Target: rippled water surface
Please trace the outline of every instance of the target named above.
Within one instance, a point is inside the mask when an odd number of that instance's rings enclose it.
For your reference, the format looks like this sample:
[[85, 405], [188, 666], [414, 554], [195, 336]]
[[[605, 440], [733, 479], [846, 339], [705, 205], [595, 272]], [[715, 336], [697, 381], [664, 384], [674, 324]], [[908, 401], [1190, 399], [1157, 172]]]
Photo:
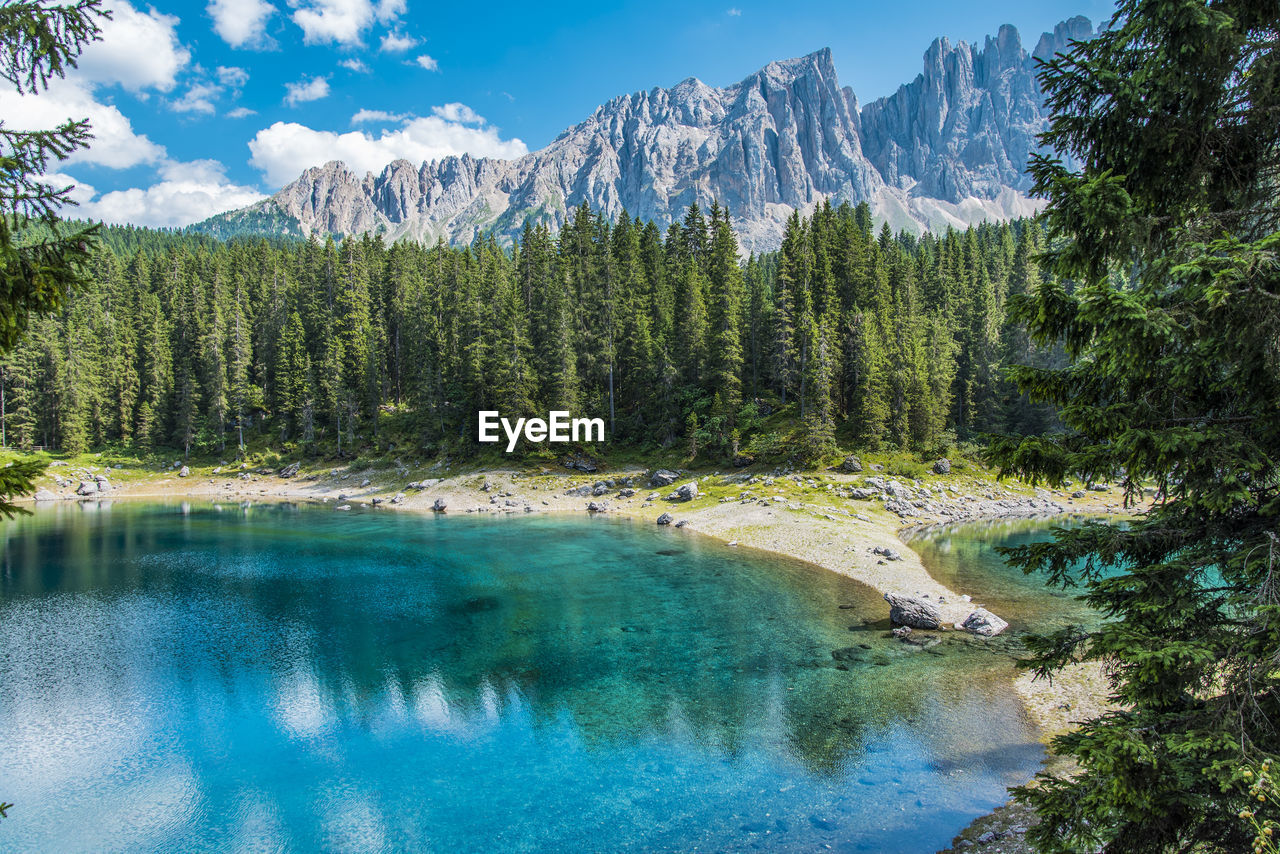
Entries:
[[7, 525], [0, 586], [0, 798], [17, 804], [0, 824], [0, 849], [7, 851], [716, 851], [739, 850], [933, 851], [1035, 770], [1042, 751], [1010, 688], [1008, 659], [951, 639], [926, 651], [885, 638], [885, 603], [855, 582], [812, 567], [729, 548], [684, 532], [609, 520], [429, 518], [410, 514], [287, 507], [117, 505], [53, 507]]

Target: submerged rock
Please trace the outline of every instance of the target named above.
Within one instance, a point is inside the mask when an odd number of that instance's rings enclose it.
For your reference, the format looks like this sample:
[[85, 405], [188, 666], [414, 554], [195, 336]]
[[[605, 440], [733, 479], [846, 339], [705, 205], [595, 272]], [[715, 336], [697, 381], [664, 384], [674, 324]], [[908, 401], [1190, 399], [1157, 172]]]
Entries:
[[982, 608], [978, 608], [966, 617], [961, 627], [965, 630], [984, 637], [990, 637], [998, 635], [1008, 628], [1009, 624], [1001, 618]]
[[917, 629], [938, 629], [941, 624], [941, 614], [934, 605], [919, 598], [893, 593], [884, 593], [884, 600], [890, 604], [890, 619], [892, 623]]

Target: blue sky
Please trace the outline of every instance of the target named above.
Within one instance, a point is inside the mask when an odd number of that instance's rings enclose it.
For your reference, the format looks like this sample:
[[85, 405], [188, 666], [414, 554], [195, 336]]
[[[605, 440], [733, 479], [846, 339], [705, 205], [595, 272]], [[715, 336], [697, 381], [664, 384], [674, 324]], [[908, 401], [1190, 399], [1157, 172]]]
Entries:
[[406, 0], [106, 0], [116, 16], [68, 80], [37, 97], [0, 93], [0, 113], [12, 127], [42, 127], [67, 116], [90, 117], [99, 138], [92, 149], [57, 167], [55, 179], [76, 184], [82, 215], [149, 225], [183, 225], [272, 193], [308, 166], [336, 158], [373, 170], [400, 155], [418, 161], [455, 153], [509, 157], [538, 149], [614, 95], [674, 84], [691, 75], [717, 87], [735, 82], [769, 62], [830, 46], [842, 85], [852, 86], [862, 103], [887, 94], [919, 73], [922, 53], [934, 37], [978, 41], [1006, 22], [1018, 26], [1027, 49], [1056, 22], [1079, 13], [1098, 21], [1111, 14], [1111, 3], [1084, 0], [841, 2], [688, 2], [443, 4]]

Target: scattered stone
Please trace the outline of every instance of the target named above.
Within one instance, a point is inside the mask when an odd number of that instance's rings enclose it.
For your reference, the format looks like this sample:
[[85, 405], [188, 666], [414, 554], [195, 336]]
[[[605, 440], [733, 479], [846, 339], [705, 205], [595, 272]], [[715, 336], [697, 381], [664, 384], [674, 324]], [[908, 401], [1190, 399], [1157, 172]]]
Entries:
[[39, 488], [34, 495], [35, 502], [52, 501], [57, 500], [59, 497], [46, 488]]
[[982, 608], [978, 608], [968, 615], [962, 624], [963, 629], [979, 636], [990, 637], [998, 635], [1008, 628], [1008, 623], [999, 617]]
[[863, 467], [859, 458], [853, 454], [845, 457], [840, 466], [840, 470], [846, 473], [859, 473], [863, 471]]
[[650, 487], [662, 487], [671, 485], [678, 477], [678, 473], [669, 470], [659, 469], [650, 474], [649, 483]]
[[929, 630], [938, 629], [941, 624], [941, 613], [930, 603], [915, 597], [892, 593], [885, 593], [883, 598], [890, 604], [890, 620], [894, 624]]
[[746, 467], [754, 464], [755, 460], [751, 455], [740, 453], [734, 456], [732, 463], [735, 467], [740, 468]]
[[618, 498], [629, 498], [634, 496], [636, 491], [631, 488], [623, 488], [618, 494]]
[[939, 458], [933, 465], [932, 469], [935, 474], [944, 475], [951, 473], [951, 463], [949, 459], [945, 458]]
[[289, 478], [294, 476], [298, 473], [300, 466], [300, 462], [292, 462], [279, 471], [279, 476], [283, 478]]
[[76, 494], [82, 496], [92, 496], [98, 494], [98, 484], [94, 481], [81, 481], [76, 491]]
[[675, 528], [683, 528], [688, 524], [687, 520], [681, 520], [675, 523]]
[[699, 494], [698, 488], [696, 482], [692, 482], [682, 485], [666, 497], [668, 501], [689, 501], [698, 498]]
[[875, 547], [871, 550], [873, 554], [882, 556], [888, 561], [901, 561], [902, 559], [901, 555], [892, 549], [885, 547]]
[[446, 512], [447, 508], [447, 501], [443, 498], [436, 498], [433, 503], [432, 510], [435, 512]]
[[1071, 494], [1071, 498], [1076, 499], [1082, 499], [1086, 497], [1086, 492], [1078, 490]]
[[190, 473], [189, 467], [183, 464], [177, 473], [179, 477], [184, 478], [189, 477]]
[[567, 468], [589, 473], [593, 473], [598, 470], [598, 466], [590, 460], [580, 456], [579, 457], [569, 458], [563, 461], [563, 465]]
[[873, 490], [862, 488], [854, 488], [849, 492], [849, 497], [854, 500], [871, 500], [876, 494]]
[[403, 502], [406, 497], [405, 493], [401, 492], [396, 494], [390, 501], [391, 504], [399, 504]]
[[603, 513], [607, 511], [608, 507], [606, 502], [593, 502], [588, 503], [587, 508], [587, 512], [592, 514]]

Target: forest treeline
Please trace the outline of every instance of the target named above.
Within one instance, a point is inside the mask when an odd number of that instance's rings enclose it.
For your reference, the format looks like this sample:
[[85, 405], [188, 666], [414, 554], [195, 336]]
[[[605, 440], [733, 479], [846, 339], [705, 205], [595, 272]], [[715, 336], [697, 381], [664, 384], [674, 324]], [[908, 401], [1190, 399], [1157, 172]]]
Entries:
[[[742, 261], [727, 211], [693, 207], [667, 230], [624, 216], [615, 223], [579, 207], [558, 235], [530, 225], [512, 248], [484, 238], [467, 247], [384, 242], [376, 237], [302, 242], [232, 241], [131, 228], [104, 228], [87, 290], [74, 294], [59, 315], [39, 319], [3, 365], [5, 439], [20, 447], [44, 446], [71, 453], [111, 444], [220, 453], [257, 437], [319, 453], [350, 452], [375, 441], [389, 411], [418, 437], [424, 450], [475, 443], [477, 410], [495, 409], [512, 418], [558, 410], [605, 419], [611, 441], [645, 448], [685, 442], [696, 456], [787, 453], [814, 460], [842, 445], [932, 452], [958, 437], [991, 432], [1038, 432], [1051, 428], [1053, 413], [1018, 396], [1001, 372], [1004, 365], [1048, 360], [1004, 314], [1007, 297], [1037, 287], [1041, 229], [1030, 220], [917, 237], [874, 229], [868, 207], [845, 205], [790, 217], [780, 251]], [[778, 412], [794, 414], [796, 429], [776, 433]]]

